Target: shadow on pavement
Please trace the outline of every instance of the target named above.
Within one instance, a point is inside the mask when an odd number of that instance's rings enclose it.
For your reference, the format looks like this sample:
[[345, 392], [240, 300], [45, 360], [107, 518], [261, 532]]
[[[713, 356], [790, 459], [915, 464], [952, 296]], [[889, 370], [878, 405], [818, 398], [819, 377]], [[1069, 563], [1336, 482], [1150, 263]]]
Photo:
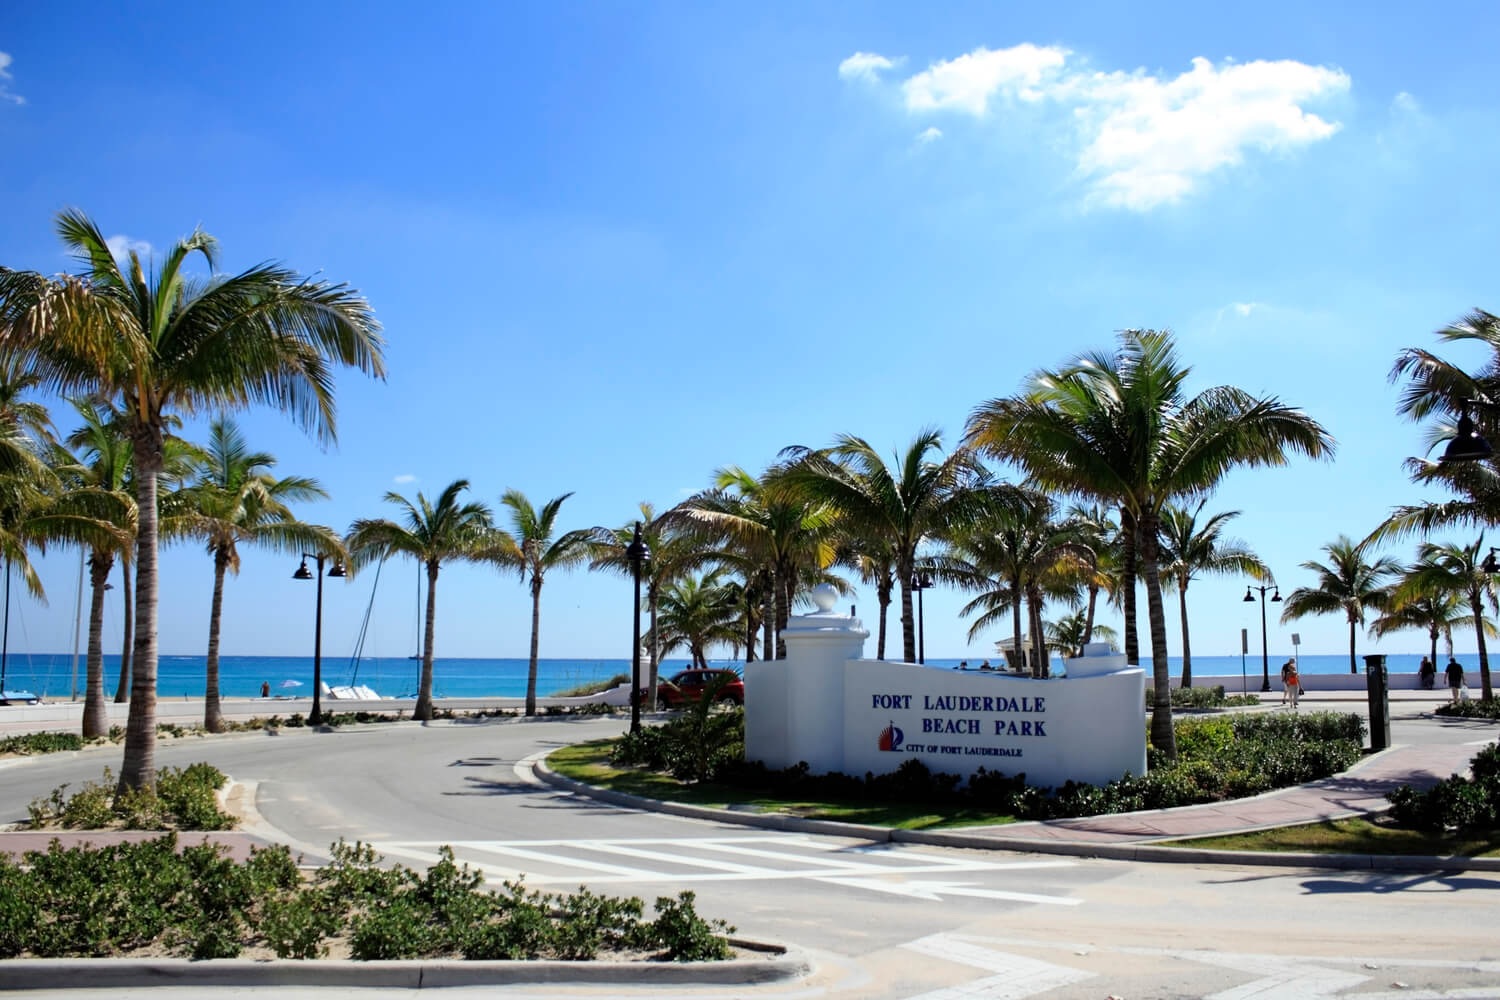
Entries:
[[1427, 891], [1434, 889], [1449, 892], [1483, 889], [1500, 890], [1500, 879], [1440, 873], [1411, 875], [1395, 875], [1379, 873], [1352, 874], [1342, 879], [1317, 878], [1304, 880], [1301, 887], [1309, 894], [1389, 894], [1414, 890]]

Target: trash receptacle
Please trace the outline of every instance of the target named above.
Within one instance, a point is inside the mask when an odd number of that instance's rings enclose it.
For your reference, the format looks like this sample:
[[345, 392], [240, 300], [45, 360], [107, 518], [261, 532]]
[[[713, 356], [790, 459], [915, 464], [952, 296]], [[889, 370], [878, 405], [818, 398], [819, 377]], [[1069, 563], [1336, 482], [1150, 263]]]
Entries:
[[1391, 742], [1388, 700], [1388, 683], [1385, 654], [1365, 654], [1371, 749], [1378, 751], [1389, 747]]

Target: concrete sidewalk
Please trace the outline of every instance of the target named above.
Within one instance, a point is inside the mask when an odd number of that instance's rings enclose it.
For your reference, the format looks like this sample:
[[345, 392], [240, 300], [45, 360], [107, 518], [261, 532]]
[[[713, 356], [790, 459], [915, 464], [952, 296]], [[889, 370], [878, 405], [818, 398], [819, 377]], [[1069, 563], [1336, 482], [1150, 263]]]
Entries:
[[1480, 748], [1474, 745], [1396, 746], [1366, 759], [1341, 775], [1244, 799], [1159, 810], [1037, 822], [1020, 822], [1001, 826], [966, 828], [964, 832], [996, 841], [1050, 841], [1080, 843], [1146, 844], [1157, 841], [1232, 834], [1253, 830], [1311, 823], [1352, 816], [1377, 814], [1390, 808], [1385, 794], [1405, 784], [1425, 789], [1455, 773], [1466, 773], [1469, 761]]

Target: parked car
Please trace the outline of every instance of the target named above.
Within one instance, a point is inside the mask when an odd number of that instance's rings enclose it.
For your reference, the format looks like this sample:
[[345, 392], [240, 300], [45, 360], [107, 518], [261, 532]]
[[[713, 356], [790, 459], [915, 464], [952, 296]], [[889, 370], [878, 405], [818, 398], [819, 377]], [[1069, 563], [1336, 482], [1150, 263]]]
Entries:
[[[719, 668], [703, 669], [694, 668], [681, 671], [669, 678], [661, 680], [658, 685], [658, 702], [661, 707], [678, 708], [699, 700], [704, 694], [706, 689], [718, 678], [726, 675], [730, 678], [717, 692], [716, 701], [730, 702], [736, 705], [744, 705], [744, 684], [742, 678], [733, 670]], [[641, 691], [641, 697], [644, 702], [645, 691]]]

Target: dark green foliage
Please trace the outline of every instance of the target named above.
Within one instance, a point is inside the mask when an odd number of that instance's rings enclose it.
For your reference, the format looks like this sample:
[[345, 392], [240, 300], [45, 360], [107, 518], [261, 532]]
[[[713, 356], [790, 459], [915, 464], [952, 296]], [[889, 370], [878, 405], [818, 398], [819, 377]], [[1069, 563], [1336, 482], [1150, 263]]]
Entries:
[[679, 961], [730, 957], [726, 924], [697, 916], [691, 893], [659, 901], [655, 920], [644, 921], [642, 900], [595, 895], [584, 888], [574, 895], [545, 895], [508, 881], [499, 894], [485, 890], [481, 874], [455, 862], [449, 847], [424, 875], [399, 866], [388, 868], [368, 845], [339, 843], [332, 848], [333, 862], [305, 882], [286, 847], [253, 851], [243, 864], [230, 859], [222, 847], [210, 844], [179, 848], [175, 833], [154, 840], [103, 848], [50, 846], [47, 852], [28, 852], [20, 866], [0, 854], [0, 958], [122, 955], [154, 944], [173, 954], [200, 959], [234, 957], [259, 940], [282, 958], [312, 958], [326, 954], [328, 938], [347, 932], [353, 956], [360, 959], [408, 959], [457, 954], [469, 959], [550, 957], [584, 961], [604, 951], [646, 950]]
[[75, 751], [83, 748], [85, 742], [78, 734], [57, 732], [38, 732], [0, 737], [0, 754], [11, 754], [26, 755], [65, 751]]
[[[711, 684], [699, 700], [690, 704], [682, 714], [662, 726], [644, 727], [637, 733], [627, 734], [616, 746], [611, 757], [612, 762], [666, 772], [683, 781], [700, 781], [711, 780], [742, 763], [744, 753], [744, 709], [737, 707], [727, 708], [713, 699], [718, 687]], [[726, 675], [719, 680], [719, 686], [733, 679]]]
[[107, 767], [102, 781], [86, 783], [70, 797], [65, 794], [67, 784], [54, 789], [48, 798], [34, 800], [28, 807], [31, 827], [42, 828], [55, 823], [70, 829], [99, 829], [116, 826], [132, 829], [224, 830], [235, 826], [235, 818], [219, 809], [215, 792], [226, 783], [227, 777], [209, 764], [199, 762], [183, 770], [166, 767], [158, 773], [156, 788], [128, 789], [116, 795], [116, 783]]
[[691, 891], [682, 891], [676, 898], [660, 897], [656, 900], [657, 917], [651, 925], [651, 939], [654, 944], [664, 949], [664, 957], [673, 961], [698, 961], [727, 959], [732, 956], [726, 935], [734, 932], [734, 928], [721, 920], [705, 921], [695, 911], [695, 894]]
[[1423, 792], [1406, 785], [1388, 794], [1392, 816], [1399, 825], [1432, 833], [1441, 833], [1448, 830], [1471, 831], [1486, 831], [1500, 828], [1500, 745], [1491, 744], [1482, 749], [1471, 761], [1471, 779], [1456, 774]]
[[1450, 717], [1492, 719], [1500, 720], [1500, 697], [1489, 699], [1473, 699], [1443, 704], [1435, 709], [1436, 714]]

